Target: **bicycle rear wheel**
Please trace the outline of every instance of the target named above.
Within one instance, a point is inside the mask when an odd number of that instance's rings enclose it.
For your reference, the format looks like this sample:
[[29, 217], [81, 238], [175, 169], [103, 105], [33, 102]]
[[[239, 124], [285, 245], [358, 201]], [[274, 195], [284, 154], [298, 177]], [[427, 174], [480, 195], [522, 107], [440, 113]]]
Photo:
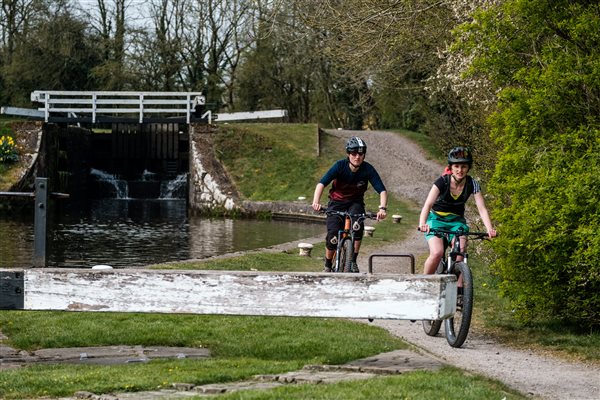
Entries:
[[[439, 333], [443, 320], [423, 320], [422, 323], [424, 332], [429, 336], [435, 336]], [[436, 274], [444, 273], [445, 267], [445, 263], [442, 259], [439, 264], [436, 270]]]
[[468, 266], [462, 262], [456, 263], [454, 273], [458, 276], [462, 273], [463, 287], [463, 292], [462, 296], [457, 296], [457, 309], [454, 316], [445, 320], [445, 331], [447, 340], [450, 346], [457, 348], [462, 346], [468, 335], [472, 315], [473, 301], [473, 280], [471, 272]]
[[431, 336], [436, 336], [438, 333], [441, 327], [443, 321], [441, 320], [423, 320], [422, 323], [424, 332], [428, 335]]

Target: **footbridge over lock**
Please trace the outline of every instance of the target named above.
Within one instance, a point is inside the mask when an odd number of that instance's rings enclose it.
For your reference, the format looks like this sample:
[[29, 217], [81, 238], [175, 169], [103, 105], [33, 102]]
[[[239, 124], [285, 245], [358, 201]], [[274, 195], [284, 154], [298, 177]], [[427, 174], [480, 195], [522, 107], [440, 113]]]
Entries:
[[35, 110], [2, 106], [2, 113], [23, 116], [43, 121], [38, 163], [33, 174], [48, 177], [56, 185], [52, 190], [71, 193], [73, 199], [83, 194], [99, 197], [158, 198], [164, 195], [165, 182], [185, 182], [177, 197], [188, 198], [191, 209], [219, 209], [232, 210], [238, 207], [235, 191], [223, 172], [212, 151], [212, 134], [216, 131], [218, 122], [227, 121], [286, 117], [286, 110], [274, 110], [251, 113], [216, 114], [207, 108], [206, 99], [201, 92], [43, 91], [33, 91], [30, 99], [39, 106]]

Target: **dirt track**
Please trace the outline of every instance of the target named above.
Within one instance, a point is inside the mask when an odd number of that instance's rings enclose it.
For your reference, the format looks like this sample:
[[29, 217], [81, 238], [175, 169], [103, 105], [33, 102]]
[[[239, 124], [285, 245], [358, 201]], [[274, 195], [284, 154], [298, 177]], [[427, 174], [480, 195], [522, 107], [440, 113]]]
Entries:
[[[493, 339], [484, 337], [476, 332], [471, 332], [462, 349], [451, 348], [441, 334], [433, 338], [424, 334], [420, 323], [412, 323], [408, 321], [375, 321], [373, 323], [404, 339], [443, 362], [497, 379], [517, 390], [534, 398], [551, 399], [572, 399], [585, 400], [600, 399], [600, 367], [568, 362], [536, 353], [532, 351], [512, 349], [498, 344]], [[419, 204], [423, 202], [435, 177], [441, 173], [443, 166], [427, 159], [419, 147], [394, 133], [377, 131], [329, 131], [334, 135], [346, 138], [357, 134], [366, 141], [368, 148], [366, 160], [375, 165], [382, 176], [389, 192]], [[377, 251], [388, 252], [422, 254], [427, 252], [427, 247], [421, 235], [415, 232], [406, 240]], [[394, 266], [389, 263], [377, 264], [376, 272], [393, 271]], [[359, 266], [367, 265], [367, 258], [365, 254], [359, 261]]]

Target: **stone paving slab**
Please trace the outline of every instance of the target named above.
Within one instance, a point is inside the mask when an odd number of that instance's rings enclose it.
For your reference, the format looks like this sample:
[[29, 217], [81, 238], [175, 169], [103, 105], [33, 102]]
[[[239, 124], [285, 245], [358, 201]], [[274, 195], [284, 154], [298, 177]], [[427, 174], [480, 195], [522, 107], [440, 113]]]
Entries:
[[121, 345], [117, 346], [84, 347], [43, 349], [31, 352], [19, 351], [7, 346], [0, 346], [0, 369], [15, 368], [30, 363], [38, 362], [49, 363], [63, 363], [100, 364], [109, 365], [136, 362], [145, 362], [151, 359], [164, 358], [210, 358], [210, 350], [203, 348], [152, 346], [130, 346]]
[[344, 367], [356, 367], [363, 371], [385, 373], [400, 373], [408, 371], [421, 370], [436, 370], [442, 367], [442, 363], [430, 357], [408, 350], [398, 350], [358, 360], [345, 364]]
[[78, 392], [74, 397], [59, 399], [62, 400], [76, 400], [80, 399], [101, 400], [159, 400], [166, 399], [175, 400], [193, 397], [206, 397], [246, 390], [266, 390], [292, 384], [326, 384], [346, 381], [370, 379], [385, 375], [394, 375], [416, 370], [436, 370], [444, 366], [441, 362], [429, 357], [414, 352], [410, 350], [398, 350], [358, 360], [342, 365], [306, 365], [302, 370], [279, 374], [265, 375], [257, 375], [252, 380], [219, 384], [196, 385], [185, 383], [175, 383], [172, 389], [153, 391], [129, 393], [105, 394], [98, 395], [90, 392]]

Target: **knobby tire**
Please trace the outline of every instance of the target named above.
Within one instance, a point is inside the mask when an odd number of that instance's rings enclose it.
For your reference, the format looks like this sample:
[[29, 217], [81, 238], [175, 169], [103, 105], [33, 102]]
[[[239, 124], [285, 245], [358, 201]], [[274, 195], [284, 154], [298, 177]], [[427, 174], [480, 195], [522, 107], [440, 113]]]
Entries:
[[457, 310], [454, 316], [445, 320], [445, 328], [446, 338], [451, 347], [457, 348], [462, 346], [468, 335], [471, 321], [473, 304], [473, 279], [470, 268], [463, 262], [459, 262], [455, 264], [454, 273], [458, 276], [462, 274], [463, 286], [463, 294], [462, 307], [457, 306]]
[[353, 257], [353, 244], [351, 238], [346, 238], [343, 242], [340, 251], [340, 261], [339, 272], [350, 272], [350, 269]]

